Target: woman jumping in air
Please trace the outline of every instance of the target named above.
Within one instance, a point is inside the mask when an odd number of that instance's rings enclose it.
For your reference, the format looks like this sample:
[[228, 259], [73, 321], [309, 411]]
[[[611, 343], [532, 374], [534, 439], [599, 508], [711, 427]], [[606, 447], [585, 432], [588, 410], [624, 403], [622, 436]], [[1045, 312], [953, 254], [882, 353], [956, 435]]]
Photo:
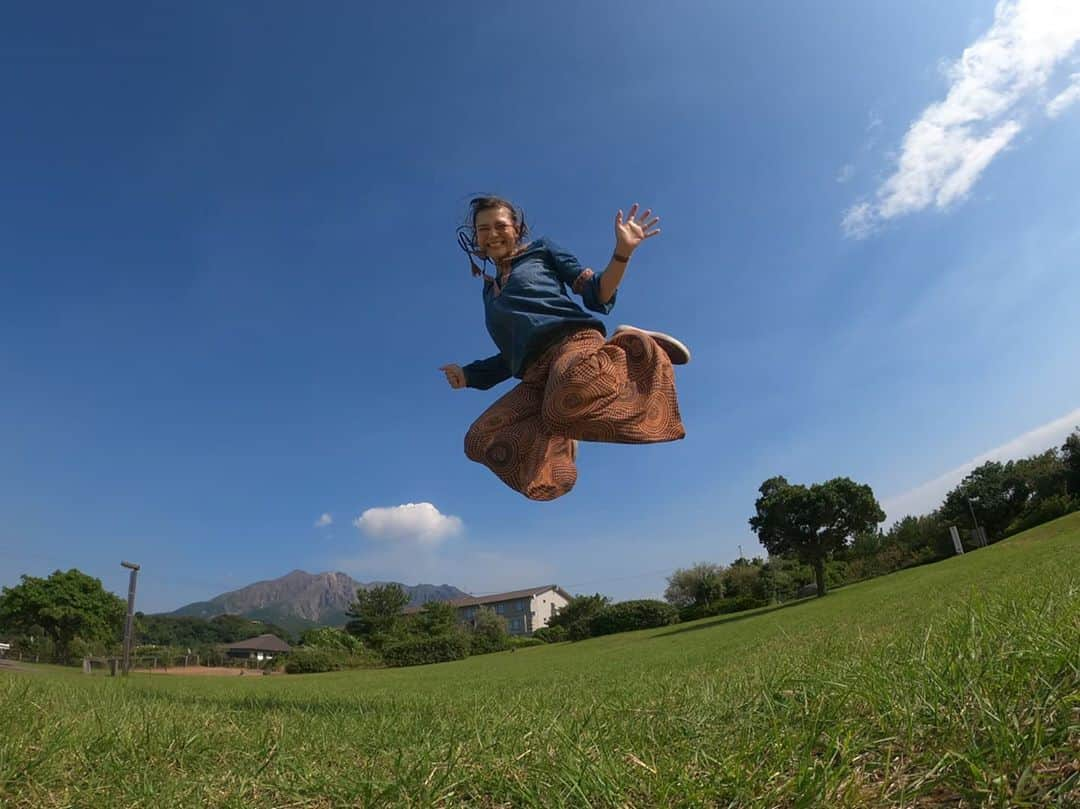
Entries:
[[[522, 381], [485, 411], [469, 429], [464, 442], [467, 457], [488, 467], [508, 486], [534, 500], [552, 500], [569, 492], [576, 482], [577, 442], [652, 443], [681, 439], [686, 435], [679, 412], [672, 365], [688, 363], [691, 352], [673, 336], [620, 325], [608, 341], [604, 324], [572, 300], [569, 290], [581, 296], [586, 309], [608, 315], [633, 252], [647, 239], [659, 234], [658, 219], [632, 205], [625, 219], [620, 209], [615, 218], [615, 252], [600, 275], [582, 267], [576, 258], [545, 238], [526, 242], [528, 230], [522, 210], [499, 197], [479, 197], [471, 200], [469, 222], [459, 233], [461, 245], [469, 255], [473, 275], [484, 277], [483, 292], [486, 325], [499, 353], [463, 366], [452, 364], [441, 367], [451, 387], [487, 389], [512, 376]], [[494, 263], [494, 275], [485, 274], [471, 257]]]

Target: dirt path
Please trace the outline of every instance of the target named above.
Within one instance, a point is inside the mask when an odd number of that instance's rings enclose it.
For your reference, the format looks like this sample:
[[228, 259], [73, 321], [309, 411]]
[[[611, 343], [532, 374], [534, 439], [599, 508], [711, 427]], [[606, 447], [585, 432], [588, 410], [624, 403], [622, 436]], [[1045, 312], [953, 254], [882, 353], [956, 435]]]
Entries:
[[0, 671], [33, 671], [32, 667], [17, 661], [11, 660], [4, 658], [0, 658]]
[[244, 669], [235, 667], [178, 666], [165, 669], [161, 667], [154, 669], [132, 669], [132, 675], [146, 675], [159, 676], [164, 675], [187, 676], [264, 676], [262, 670], [254, 669]]

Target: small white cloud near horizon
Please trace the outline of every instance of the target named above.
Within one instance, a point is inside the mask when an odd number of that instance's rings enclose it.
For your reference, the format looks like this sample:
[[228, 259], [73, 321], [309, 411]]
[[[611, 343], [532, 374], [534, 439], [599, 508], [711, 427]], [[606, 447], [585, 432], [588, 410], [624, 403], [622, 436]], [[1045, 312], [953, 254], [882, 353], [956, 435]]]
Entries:
[[1022, 459], [1062, 445], [1064, 441], [1080, 424], [1080, 407], [1062, 417], [1027, 432], [941, 475], [906, 492], [882, 500], [881, 505], [887, 515], [887, 525], [909, 515], [916, 516], [928, 514], [942, 504], [947, 493], [957, 486], [975, 468], [990, 461], [1001, 462]]
[[[944, 99], [927, 107], [905, 134], [894, 172], [875, 192], [873, 200], [858, 202], [845, 212], [841, 225], [846, 237], [858, 239], [868, 237], [886, 221], [933, 206], [942, 211], [965, 198], [988, 165], [1015, 140], [1058, 67], [1080, 44], [1080, 4], [1073, 0], [999, 0], [991, 28], [976, 40], [947, 71], [951, 84]], [[1054, 118], [1080, 97], [1080, 85], [1075, 84], [1057, 96], [1044, 108], [1048, 117]]]
[[463, 529], [463, 522], [459, 517], [443, 514], [430, 502], [404, 504], [392, 507], [377, 507], [366, 510], [352, 522], [362, 532], [373, 539], [384, 540], [414, 541], [422, 545], [435, 546], [452, 536], [460, 534]]
[[331, 525], [333, 522], [332, 516], [328, 513], [324, 513], [314, 522], [314, 527], [323, 527]]

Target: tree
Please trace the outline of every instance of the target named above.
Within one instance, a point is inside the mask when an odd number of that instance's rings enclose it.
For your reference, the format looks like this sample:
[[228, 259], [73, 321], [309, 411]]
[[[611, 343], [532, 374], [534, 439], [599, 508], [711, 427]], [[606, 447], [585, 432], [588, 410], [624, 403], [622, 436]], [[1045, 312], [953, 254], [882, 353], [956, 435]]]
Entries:
[[757, 585], [761, 570], [760, 560], [755, 560], [756, 564], [740, 558], [724, 571], [723, 578], [724, 596], [729, 599], [740, 598], [759, 598]]
[[422, 635], [435, 636], [449, 634], [457, 630], [459, 626], [458, 612], [456, 607], [445, 601], [429, 601], [422, 605], [421, 609], [416, 619], [416, 624]]
[[100, 580], [89, 576], [74, 568], [65, 572], [56, 571], [45, 579], [22, 575], [20, 584], [10, 588], [5, 587], [0, 594], [0, 626], [15, 632], [26, 632], [37, 627], [54, 642], [57, 657], [63, 661], [69, 660], [77, 638], [92, 646], [106, 646], [120, 640], [127, 603], [103, 588]]
[[378, 649], [393, 636], [399, 627], [403, 610], [410, 600], [400, 584], [392, 583], [383, 585], [376, 585], [368, 589], [358, 588], [356, 601], [352, 603], [346, 614], [353, 619], [346, 624], [346, 630], [351, 634], [364, 640], [372, 647]]
[[974, 469], [953, 489], [946, 496], [940, 508], [941, 515], [951, 524], [973, 527], [976, 520], [986, 531], [989, 538], [996, 539], [1000, 538], [1011, 521], [1023, 511], [1027, 501], [1027, 491], [1017, 489], [1019, 482], [1013, 472], [1012, 464], [989, 461]]
[[301, 646], [316, 648], [336, 652], [352, 654], [361, 654], [364, 648], [362, 642], [350, 634], [341, 629], [323, 626], [309, 629], [303, 632], [300, 638]]
[[837, 478], [809, 487], [791, 484], [781, 475], [765, 481], [759, 489], [760, 495], [755, 504], [756, 514], [748, 521], [764, 547], [772, 554], [794, 554], [802, 561], [813, 566], [819, 598], [825, 594], [825, 561], [833, 553], [845, 547], [855, 535], [870, 530], [884, 520], [885, 516], [870, 487], [864, 484], [858, 484], [848, 478]]
[[1068, 470], [1064, 457], [1055, 447], [1036, 455], [1012, 463], [1012, 483], [1019, 488], [1027, 495], [1027, 504], [1031, 506], [1042, 500], [1066, 493]]
[[548, 627], [565, 627], [569, 640], [579, 640], [587, 638], [591, 635], [591, 622], [594, 616], [610, 602], [610, 598], [597, 593], [591, 596], [579, 595], [572, 597], [567, 605], [557, 611], [549, 620]]
[[1076, 500], [1080, 498], [1080, 426], [1073, 433], [1069, 435], [1061, 448], [1062, 459], [1066, 469], [1066, 476], [1067, 494]]
[[723, 566], [700, 561], [688, 569], [678, 569], [667, 578], [668, 585], [663, 596], [667, 602], [680, 609], [693, 606], [703, 607], [724, 597]]
[[509, 636], [506, 619], [489, 607], [480, 607], [473, 618], [472, 623], [471, 652], [475, 654], [483, 654], [507, 649]]

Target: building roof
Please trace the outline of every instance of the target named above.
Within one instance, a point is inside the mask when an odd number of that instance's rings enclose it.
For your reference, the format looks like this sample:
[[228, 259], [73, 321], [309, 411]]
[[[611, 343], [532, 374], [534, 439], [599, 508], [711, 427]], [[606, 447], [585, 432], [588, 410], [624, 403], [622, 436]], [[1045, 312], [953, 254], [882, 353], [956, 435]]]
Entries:
[[241, 651], [286, 652], [291, 651], [291, 647], [284, 641], [272, 634], [265, 634], [229, 644], [225, 644], [225, 648]]
[[[553, 590], [564, 598], [570, 600], [572, 596], [556, 584], [550, 584], [537, 587], [514, 591], [478, 596], [468, 596], [450, 600], [444, 602], [456, 607], [462, 607], [484, 605], [524, 598], [529, 598], [548, 591]], [[409, 614], [418, 612], [422, 609], [422, 605], [408, 608], [403, 612]]]

